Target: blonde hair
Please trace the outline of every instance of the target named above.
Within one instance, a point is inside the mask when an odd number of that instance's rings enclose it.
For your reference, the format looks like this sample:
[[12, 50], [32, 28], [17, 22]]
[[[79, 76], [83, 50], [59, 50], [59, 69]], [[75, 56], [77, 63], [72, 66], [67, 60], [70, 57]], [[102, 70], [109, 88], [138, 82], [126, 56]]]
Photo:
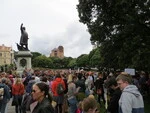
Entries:
[[15, 84], [22, 84], [22, 79], [18, 77], [15, 79]]

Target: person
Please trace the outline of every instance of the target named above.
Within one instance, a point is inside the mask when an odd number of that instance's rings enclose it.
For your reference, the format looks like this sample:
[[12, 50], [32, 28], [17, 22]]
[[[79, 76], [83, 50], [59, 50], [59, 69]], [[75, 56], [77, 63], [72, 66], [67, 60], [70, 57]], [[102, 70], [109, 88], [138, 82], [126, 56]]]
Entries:
[[43, 82], [38, 82], [40, 83], [35, 83], [32, 88], [32, 96], [35, 101], [37, 101], [37, 104], [33, 109], [32, 113], [54, 113], [54, 107], [53, 109], [51, 102], [52, 104], [52, 98], [50, 94], [49, 93], [49, 86]]
[[118, 104], [121, 95], [121, 91], [118, 85], [116, 80], [114, 79], [116, 78], [112, 79], [109, 81], [109, 89], [110, 87], [113, 91], [112, 94], [109, 95], [111, 95], [110, 100], [108, 105], [107, 110], [109, 113], [118, 113], [119, 111], [118, 112], [119, 106], [119, 102]]
[[76, 96], [78, 101], [82, 101], [86, 96], [85, 95], [86, 86], [85, 85], [85, 79], [83, 78], [83, 74], [81, 73], [77, 73], [77, 81], [75, 81], [76, 88], [80, 88], [78, 94]]
[[89, 96], [92, 91], [91, 89], [92, 89], [93, 80], [92, 79], [92, 75], [91, 77], [89, 73], [88, 72], [85, 76], [85, 84], [86, 88], [85, 93], [86, 96]]
[[97, 106], [97, 102], [95, 98], [87, 97], [88, 98], [84, 98], [82, 102], [82, 109], [83, 113], [97, 113], [98, 111]]
[[82, 101], [80, 101], [77, 106], [77, 108], [76, 113], [82, 113]]
[[54, 101], [57, 103], [57, 104], [55, 108], [55, 113], [62, 113], [62, 107], [64, 99], [64, 93], [60, 94], [58, 94], [58, 90], [57, 90], [60, 83], [65, 91], [65, 85], [64, 81], [61, 77], [59, 73], [57, 73], [56, 76], [55, 80], [52, 82], [52, 87], [51, 85], [53, 96]]
[[128, 74], [124, 72], [122, 73], [121, 74], [117, 76], [116, 80], [118, 85], [119, 85], [119, 87], [122, 91], [121, 98], [120, 96], [119, 103], [119, 113], [144, 113], [144, 105], [143, 98], [138, 89], [135, 85], [132, 85], [132, 77]]
[[16, 77], [15, 80], [15, 82], [12, 86], [12, 92], [13, 98], [16, 103], [13, 103], [13, 100], [12, 102], [12, 106], [15, 106], [15, 109], [16, 113], [20, 113], [19, 112], [21, 113], [22, 109], [21, 110], [21, 105], [24, 92], [25, 88], [24, 90], [24, 84], [23, 86], [22, 79], [20, 77]]
[[[5, 113], [7, 109], [6, 107], [8, 102], [9, 102], [10, 98], [10, 95], [9, 90], [10, 90], [8, 86], [4, 83], [6, 83], [6, 78], [0, 78], [0, 88], [3, 88], [4, 90], [3, 98], [0, 99], [0, 113]], [[2, 96], [1, 94], [0, 97]]]
[[104, 74], [100, 73], [99, 72], [98, 77], [95, 83], [96, 91], [99, 90], [101, 90], [101, 93], [99, 95], [97, 92], [98, 97], [98, 101], [100, 105], [102, 105], [101, 102], [101, 98], [102, 98], [104, 105], [106, 101], [104, 97], [104, 92], [103, 83], [104, 85], [103, 75]]
[[67, 92], [68, 99], [69, 109], [69, 113], [75, 113], [77, 109], [77, 103], [76, 94], [78, 93], [76, 87], [75, 83], [73, 81], [73, 76], [71, 73], [68, 77], [68, 82], [67, 80], [68, 86], [68, 94]]
[[28, 50], [28, 41], [29, 37], [28, 39], [28, 34], [25, 29], [25, 27], [23, 27], [23, 22], [20, 27], [21, 33], [20, 44], [23, 49], [25, 44], [25, 50]]

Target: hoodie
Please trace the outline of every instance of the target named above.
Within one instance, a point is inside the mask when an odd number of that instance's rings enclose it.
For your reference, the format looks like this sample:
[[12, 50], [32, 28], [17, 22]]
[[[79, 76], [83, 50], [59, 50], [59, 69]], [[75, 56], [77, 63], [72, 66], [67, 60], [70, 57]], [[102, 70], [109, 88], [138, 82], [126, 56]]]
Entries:
[[127, 88], [126, 86], [122, 92], [122, 94], [119, 101], [119, 113], [144, 113], [144, 105], [142, 96], [139, 91], [137, 87], [134, 85], [128, 85]]

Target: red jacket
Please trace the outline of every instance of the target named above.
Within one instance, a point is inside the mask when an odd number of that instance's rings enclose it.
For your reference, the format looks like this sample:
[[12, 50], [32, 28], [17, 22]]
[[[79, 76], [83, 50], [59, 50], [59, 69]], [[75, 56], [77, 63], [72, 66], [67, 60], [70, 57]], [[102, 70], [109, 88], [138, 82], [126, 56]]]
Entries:
[[57, 93], [57, 86], [59, 83], [63, 83], [62, 84], [65, 90], [65, 84], [63, 79], [61, 78], [56, 78], [52, 83], [51, 89], [52, 87], [53, 96], [59, 96]]
[[24, 86], [23, 84], [13, 84], [12, 87], [12, 94], [15, 95], [23, 95], [24, 93], [24, 89], [25, 91]]

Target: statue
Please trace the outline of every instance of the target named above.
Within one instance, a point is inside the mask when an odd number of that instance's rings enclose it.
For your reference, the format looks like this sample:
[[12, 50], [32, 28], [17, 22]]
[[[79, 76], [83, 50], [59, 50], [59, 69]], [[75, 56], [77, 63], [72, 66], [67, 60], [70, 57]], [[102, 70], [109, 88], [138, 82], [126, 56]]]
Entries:
[[18, 50], [25, 51], [23, 50], [28, 50], [28, 41], [29, 37], [28, 39], [28, 34], [25, 29], [25, 27], [23, 27], [23, 22], [20, 27], [21, 32], [20, 45], [17, 43], [17, 46]]

